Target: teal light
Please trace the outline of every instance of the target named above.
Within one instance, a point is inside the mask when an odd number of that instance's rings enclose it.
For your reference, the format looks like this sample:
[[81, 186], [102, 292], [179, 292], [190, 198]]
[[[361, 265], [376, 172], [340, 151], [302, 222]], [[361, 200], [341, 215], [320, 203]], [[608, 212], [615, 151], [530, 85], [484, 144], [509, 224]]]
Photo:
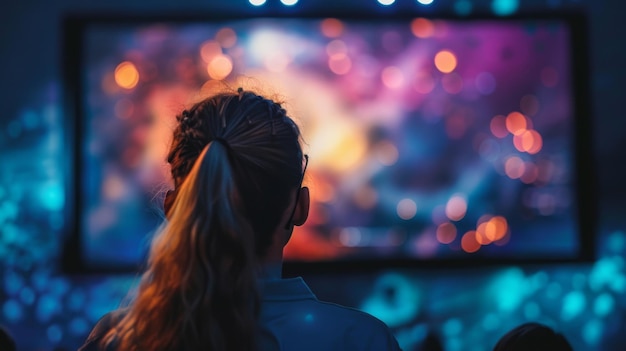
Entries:
[[561, 313], [561, 319], [565, 321], [571, 320], [576, 317], [583, 312], [586, 306], [586, 299], [584, 295], [581, 291], [571, 291], [564, 297], [563, 302]]
[[600, 340], [601, 340], [603, 327], [604, 327], [602, 321], [596, 319], [592, 319], [587, 322], [583, 327], [582, 331], [582, 335], [583, 339], [588, 345], [593, 346], [597, 345]]
[[519, 6], [519, 0], [493, 0], [492, 5], [492, 9], [495, 14], [499, 16], [507, 16], [512, 14], [516, 12]]
[[614, 297], [608, 293], [603, 293], [595, 299], [593, 308], [594, 312], [598, 317], [602, 317], [606, 316], [612, 312], [615, 305]]
[[40, 200], [43, 206], [47, 209], [53, 211], [57, 211], [62, 209], [64, 205], [65, 201], [64, 191], [63, 187], [60, 183], [56, 182], [49, 182], [40, 189]]
[[408, 278], [400, 274], [394, 273], [382, 274], [376, 282], [373, 294], [364, 301], [359, 309], [376, 317], [392, 328], [409, 322], [415, 319], [419, 315], [421, 303], [420, 290]]
[[502, 271], [495, 276], [490, 285], [490, 297], [499, 310], [505, 312], [510, 312], [518, 308], [518, 307], [529, 293], [529, 289], [532, 288], [528, 282], [522, 270], [518, 268], [509, 268]]
[[470, 14], [473, 6], [471, 1], [469, 0], [457, 0], [454, 5], [454, 9], [456, 13], [457, 14], [461, 16], [466, 16]]

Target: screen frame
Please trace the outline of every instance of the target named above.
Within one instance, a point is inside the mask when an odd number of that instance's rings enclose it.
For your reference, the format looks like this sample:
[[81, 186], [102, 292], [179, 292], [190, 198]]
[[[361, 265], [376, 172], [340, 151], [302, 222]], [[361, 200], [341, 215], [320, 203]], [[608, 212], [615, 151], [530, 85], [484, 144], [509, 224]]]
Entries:
[[420, 14], [416, 13], [392, 14], [370, 13], [334, 13], [264, 14], [255, 16], [203, 14], [166, 15], [75, 14], [66, 16], [62, 23], [63, 47], [61, 51], [63, 68], [62, 78], [64, 95], [63, 105], [66, 118], [65, 153], [68, 157], [65, 166], [66, 205], [65, 210], [65, 239], [60, 262], [62, 271], [71, 274], [124, 274], [136, 272], [145, 269], [145, 262], [135, 265], [118, 265], [102, 266], [89, 263], [83, 251], [81, 180], [82, 158], [81, 154], [84, 104], [84, 88], [82, 79], [84, 36], [86, 28], [91, 25], [108, 24], [136, 25], [154, 23], [175, 24], [212, 21], [216, 23], [257, 18], [294, 19], [310, 19], [337, 18], [341, 20], [378, 21], [408, 21], [417, 17], [446, 20], [463, 21], [489, 20], [496, 21], [529, 20], [555, 20], [567, 24], [570, 30], [570, 72], [573, 106], [574, 176], [573, 183], [576, 194], [577, 207], [574, 214], [577, 218], [579, 251], [573, 258], [496, 258], [474, 257], [419, 259], [365, 259], [333, 261], [285, 261], [283, 271], [286, 276], [335, 272], [355, 272], [401, 268], [447, 269], [468, 267], [580, 263], [592, 262], [596, 255], [597, 205], [596, 188], [593, 157], [591, 96], [589, 86], [590, 69], [589, 62], [588, 20], [584, 13], [570, 12], [534, 14], [530, 13], [508, 16], [481, 15], [459, 16], [440, 14]]

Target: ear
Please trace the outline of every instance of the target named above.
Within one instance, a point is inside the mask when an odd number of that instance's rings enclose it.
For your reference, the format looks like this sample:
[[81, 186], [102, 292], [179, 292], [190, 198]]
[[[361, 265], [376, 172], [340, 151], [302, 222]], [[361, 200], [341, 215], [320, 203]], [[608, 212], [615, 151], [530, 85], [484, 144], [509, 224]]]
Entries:
[[300, 226], [304, 224], [308, 218], [310, 206], [310, 195], [308, 187], [303, 187], [299, 189], [300, 193], [298, 198], [298, 202], [296, 205], [295, 212], [293, 218], [293, 224], [296, 226]]

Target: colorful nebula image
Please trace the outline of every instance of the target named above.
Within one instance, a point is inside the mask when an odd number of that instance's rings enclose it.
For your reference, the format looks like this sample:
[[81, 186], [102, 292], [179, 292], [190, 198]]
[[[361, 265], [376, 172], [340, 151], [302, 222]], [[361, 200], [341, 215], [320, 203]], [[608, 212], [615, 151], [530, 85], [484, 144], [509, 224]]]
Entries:
[[311, 190], [311, 209], [308, 223], [296, 229], [285, 251], [285, 260], [302, 262], [410, 259], [425, 261], [465, 258], [490, 259], [570, 259], [580, 255], [579, 194], [577, 182], [576, 125], [572, 32], [565, 21], [545, 19], [433, 19], [252, 18], [211, 21], [179, 21], [95, 22], [84, 27], [80, 56], [81, 127], [77, 134], [79, 153], [80, 234], [83, 253], [88, 265], [113, 267], [139, 264], [145, 259], [150, 240], [162, 222], [162, 194], [172, 187], [166, 156], [177, 115], [188, 106], [222, 89], [243, 87], [281, 101], [303, 132], [304, 149], [310, 161], [303, 183]]

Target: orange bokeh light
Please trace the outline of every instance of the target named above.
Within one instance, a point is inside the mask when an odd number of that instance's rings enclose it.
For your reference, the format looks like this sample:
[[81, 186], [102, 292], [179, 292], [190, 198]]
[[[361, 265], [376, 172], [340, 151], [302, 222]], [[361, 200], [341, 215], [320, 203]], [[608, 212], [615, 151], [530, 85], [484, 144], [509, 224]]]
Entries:
[[453, 223], [448, 222], [440, 224], [437, 228], [436, 233], [436, 237], [439, 242], [443, 244], [449, 244], [453, 242], [456, 238], [457, 234], [457, 230]]
[[463, 236], [461, 240], [461, 246], [464, 251], [468, 253], [472, 253], [477, 251], [480, 249], [481, 245], [476, 239], [476, 232], [474, 231], [467, 231]]
[[506, 127], [509, 132], [515, 135], [519, 135], [526, 131], [528, 127], [527, 119], [524, 115], [519, 112], [514, 111], [510, 113], [506, 118]]
[[136, 67], [133, 63], [128, 61], [124, 61], [117, 66], [115, 70], [114, 78], [118, 86], [125, 89], [132, 89], [138, 84], [139, 80], [139, 73]]
[[434, 62], [437, 69], [443, 73], [450, 73], [456, 68], [457, 64], [457, 59], [455, 55], [451, 52], [447, 50], [441, 50], [435, 55]]
[[488, 221], [479, 224], [476, 230], [476, 240], [479, 244], [483, 245], [487, 245], [493, 242], [492, 241], [487, 235], [486, 233], [488, 225], [489, 227], [490, 222]]
[[232, 72], [233, 66], [231, 59], [225, 55], [218, 55], [211, 60], [207, 67], [207, 71], [210, 77], [216, 80], [222, 80], [228, 76]]
[[203, 43], [200, 50], [200, 54], [203, 61], [208, 64], [215, 57], [222, 54], [222, 49], [219, 43], [215, 41], [211, 40], [210, 40]]
[[526, 152], [530, 154], [536, 154], [541, 150], [543, 143], [541, 135], [535, 130], [527, 130], [522, 133], [514, 136], [514, 145], [516, 149], [522, 152]]
[[500, 216], [493, 216], [489, 221], [485, 222], [484, 235], [491, 241], [497, 241], [503, 238], [507, 234], [508, 230], [508, 225], [507, 221], [504, 217]]
[[321, 21], [321, 31], [323, 35], [330, 38], [334, 38], [340, 36], [344, 29], [344, 25], [340, 20], [333, 18], [329, 18]]
[[419, 38], [427, 38], [433, 35], [435, 30], [434, 24], [429, 20], [425, 18], [417, 18], [411, 22], [411, 30], [414, 35]]

